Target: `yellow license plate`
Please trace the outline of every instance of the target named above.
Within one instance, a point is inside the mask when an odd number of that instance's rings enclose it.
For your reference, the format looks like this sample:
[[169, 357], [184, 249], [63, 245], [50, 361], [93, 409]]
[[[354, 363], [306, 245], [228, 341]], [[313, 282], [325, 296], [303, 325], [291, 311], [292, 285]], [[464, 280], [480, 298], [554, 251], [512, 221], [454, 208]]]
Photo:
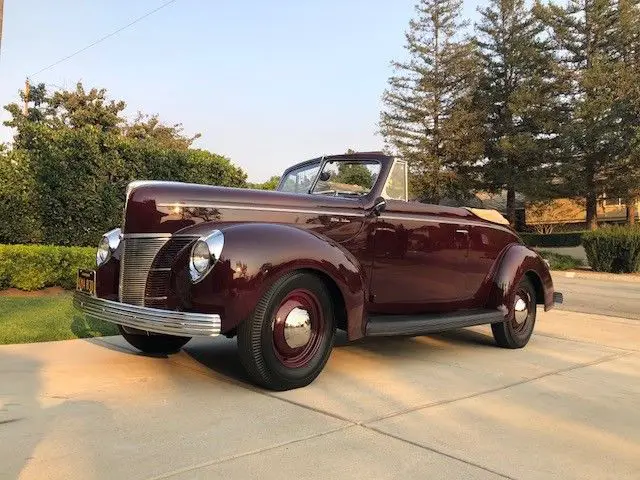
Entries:
[[82, 269], [78, 270], [76, 290], [85, 293], [95, 296], [96, 290], [96, 278], [94, 270], [87, 270]]

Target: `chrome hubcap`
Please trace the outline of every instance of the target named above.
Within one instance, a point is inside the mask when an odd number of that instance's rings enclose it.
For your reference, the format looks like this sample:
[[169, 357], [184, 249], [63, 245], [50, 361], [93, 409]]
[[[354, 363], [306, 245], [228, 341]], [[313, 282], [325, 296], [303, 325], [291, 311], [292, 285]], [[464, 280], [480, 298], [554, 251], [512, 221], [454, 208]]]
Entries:
[[528, 312], [527, 301], [520, 296], [516, 295], [515, 305], [514, 307], [515, 319], [518, 324], [521, 324], [525, 322], [528, 316]]
[[309, 314], [307, 310], [297, 307], [291, 310], [287, 316], [284, 323], [284, 338], [287, 345], [291, 348], [297, 348], [305, 346], [309, 341], [311, 337], [311, 323]]

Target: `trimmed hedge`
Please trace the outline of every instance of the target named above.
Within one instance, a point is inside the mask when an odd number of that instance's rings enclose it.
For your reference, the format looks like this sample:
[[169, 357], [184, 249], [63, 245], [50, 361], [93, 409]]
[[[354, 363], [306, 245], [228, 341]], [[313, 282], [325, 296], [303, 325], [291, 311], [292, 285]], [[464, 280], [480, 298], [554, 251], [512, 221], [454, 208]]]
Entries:
[[534, 247], [575, 247], [582, 244], [583, 231], [577, 232], [567, 232], [546, 234], [530, 233], [518, 233], [526, 245]]
[[617, 273], [628, 273], [640, 271], [640, 227], [629, 227], [615, 226], [587, 232], [583, 236], [583, 243], [589, 263], [594, 271]]
[[0, 289], [12, 287], [27, 291], [36, 290], [52, 286], [60, 286], [66, 289], [75, 289], [77, 268], [94, 268], [96, 248], [88, 247], [70, 247], [39, 245], [0, 245]]

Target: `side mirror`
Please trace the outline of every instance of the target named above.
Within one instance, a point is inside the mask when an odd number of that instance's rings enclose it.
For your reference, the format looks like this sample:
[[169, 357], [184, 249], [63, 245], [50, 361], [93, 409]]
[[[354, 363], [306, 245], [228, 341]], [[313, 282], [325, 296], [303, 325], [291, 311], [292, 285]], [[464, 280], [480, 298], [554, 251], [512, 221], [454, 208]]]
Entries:
[[384, 211], [386, 207], [386, 200], [382, 197], [378, 197], [374, 202], [373, 207], [372, 207], [370, 212], [370, 216], [380, 216], [383, 211], [384, 213]]
[[320, 174], [319, 179], [320, 181], [324, 181], [325, 182], [329, 180], [331, 175], [332, 174], [328, 171], [325, 171]]

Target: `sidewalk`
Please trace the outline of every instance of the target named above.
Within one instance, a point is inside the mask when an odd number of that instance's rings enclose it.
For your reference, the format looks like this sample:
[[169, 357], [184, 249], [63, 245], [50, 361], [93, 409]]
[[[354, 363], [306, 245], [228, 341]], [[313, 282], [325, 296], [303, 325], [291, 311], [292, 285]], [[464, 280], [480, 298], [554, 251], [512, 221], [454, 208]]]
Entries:
[[640, 273], [624, 274], [617, 274], [601, 272], [595, 272], [588, 270], [579, 270], [561, 271], [553, 270], [551, 273], [552, 277], [579, 278], [601, 281], [609, 281], [632, 282], [640, 282]]

